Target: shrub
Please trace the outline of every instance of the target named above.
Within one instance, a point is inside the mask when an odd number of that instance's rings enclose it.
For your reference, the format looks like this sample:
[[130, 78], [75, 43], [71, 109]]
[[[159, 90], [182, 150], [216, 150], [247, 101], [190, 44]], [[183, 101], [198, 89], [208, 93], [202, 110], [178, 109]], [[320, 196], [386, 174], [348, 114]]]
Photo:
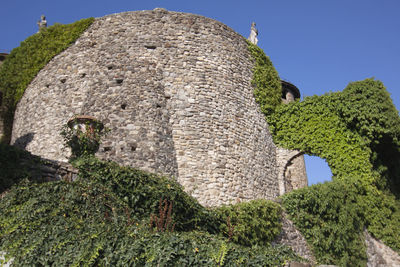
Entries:
[[110, 189], [134, 210], [134, 213], [137, 218], [143, 218], [148, 217], [152, 214], [158, 214], [159, 210], [159, 202], [160, 198], [173, 203], [172, 218], [176, 224], [175, 230], [185, 230], [202, 229], [213, 233], [217, 232], [219, 221], [213, 211], [206, 209], [198, 203], [195, 199], [184, 192], [182, 186], [175, 181], [171, 179], [139, 170], [127, 167], [123, 167], [113, 162], [108, 162], [102, 161], [94, 157], [83, 157], [73, 161], [73, 165], [79, 169], [79, 175], [81, 179], [97, 181]]
[[[38, 184], [24, 182], [17, 187], [12, 188], [0, 202], [0, 251], [6, 251], [8, 258], [12, 257], [16, 266], [181, 266], [283, 266], [289, 260], [302, 260], [285, 246], [272, 247], [268, 245], [248, 247], [229, 242], [226, 238], [201, 231], [181, 232], [164, 232], [152, 231], [149, 227], [149, 218], [136, 219], [137, 207], [130, 208], [123, 196], [114, 183], [101, 184], [98, 180], [81, 179], [70, 183], [61, 181]], [[144, 203], [146, 207], [152, 205]]]
[[22, 150], [16, 148], [5, 144], [0, 143], [0, 193], [1, 193], [8, 189], [13, 185], [19, 182], [24, 179], [30, 179], [38, 182], [43, 181], [39, 167], [41, 163], [41, 159], [39, 157], [31, 155], [29, 152]]
[[278, 204], [268, 200], [259, 199], [226, 206], [219, 207], [216, 211], [220, 216], [222, 223], [220, 226], [220, 230], [225, 236], [230, 238], [233, 242], [247, 246], [256, 245], [264, 245], [269, 243], [281, 232], [281, 209]]
[[[289, 149], [295, 149], [326, 159], [332, 171], [334, 183], [304, 189], [284, 197], [287, 209], [291, 211], [296, 224], [312, 245], [316, 253], [317, 259], [338, 264], [364, 264], [364, 249], [358, 240], [364, 226], [376, 237], [380, 238], [384, 243], [399, 252], [400, 241], [396, 235], [400, 230], [400, 215], [399, 202], [391, 193], [398, 197], [400, 190], [400, 146], [399, 142], [400, 130], [400, 117], [382, 83], [371, 79], [362, 81], [351, 83], [341, 92], [309, 97], [300, 102], [279, 106], [272, 115], [267, 118], [275, 143]], [[342, 219], [343, 224], [337, 224]], [[312, 235], [317, 237], [311, 239]]]
[[364, 225], [364, 212], [361, 205], [359, 205], [358, 200], [359, 195], [363, 189], [354, 184], [348, 184], [340, 181], [336, 182], [314, 185], [308, 188], [300, 189], [283, 196], [283, 204], [286, 210], [295, 224], [300, 230], [311, 246], [315, 256], [318, 262], [326, 264], [334, 264], [342, 266], [365, 266], [366, 262], [366, 251], [363, 239], [362, 232]]

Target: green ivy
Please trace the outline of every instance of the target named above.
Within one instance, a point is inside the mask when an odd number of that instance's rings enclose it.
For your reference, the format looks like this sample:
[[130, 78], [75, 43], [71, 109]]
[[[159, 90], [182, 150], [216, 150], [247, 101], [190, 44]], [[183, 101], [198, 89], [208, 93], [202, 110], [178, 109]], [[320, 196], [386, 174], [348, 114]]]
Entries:
[[316, 155], [326, 160], [332, 171], [333, 179], [356, 179], [366, 185], [377, 185], [382, 189], [389, 189], [395, 193], [399, 191], [400, 171], [400, 145], [399, 141], [400, 131], [400, 118], [397, 111], [392, 102], [389, 95], [381, 82], [369, 78], [363, 81], [351, 83], [341, 92], [333, 93], [305, 98], [304, 101], [279, 106], [274, 114], [267, 117], [275, 143], [290, 149], [297, 149], [311, 155]]
[[256, 102], [260, 105], [261, 111], [267, 116], [271, 115], [277, 107], [281, 103], [282, 89], [281, 82], [278, 74], [276, 70], [273, 66], [271, 61], [265, 54], [263, 50], [257, 46], [246, 40], [248, 45], [248, 48], [255, 62], [253, 73], [252, 84], [254, 88], [254, 94]]
[[365, 249], [360, 240], [363, 227], [367, 227], [368, 231], [394, 249], [400, 251], [400, 241], [397, 236], [400, 231], [400, 213], [399, 202], [392, 194], [399, 196], [400, 172], [400, 117], [382, 83], [371, 79], [350, 83], [343, 91], [305, 98], [304, 101], [278, 106], [274, 114], [267, 117], [275, 143], [286, 148], [301, 150], [308, 154], [318, 156], [326, 160], [332, 171], [334, 182], [303, 189], [283, 196], [284, 206], [292, 216], [296, 224], [311, 244], [319, 262], [343, 265], [360, 266], [365, 265]]
[[309, 244], [312, 246], [314, 255], [320, 263], [329, 264], [333, 264], [341, 266], [366, 266], [366, 251], [362, 234], [364, 224], [362, 207], [358, 203], [359, 188], [355, 185], [343, 182], [328, 183], [315, 185], [308, 188], [304, 188], [283, 196], [283, 205], [293, 221], [299, 228]]
[[[13, 258], [13, 264], [17, 266], [188, 266], [284, 266], [287, 261], [302, 261], [288, 247], [282, 246], [272, 247], [268, 244], [253, 246], [243, 246], [230, 241], [220, 235], [199, 231], [203, 227], [197, 227], [197, 230], [186, 231], [193, 228], [193, 216], [199, 216], [198, 222], [206, 215], [199, 215], [199, 209], [206, 210], [184, 193], [177, 184], [167, 179], [128, 168], [118, 167], [113, 163], [101, 162], [92, 158], [87, 158], [75, 163], [81, 169], [86, 166], [81, 178], [74, 182], [53, 182], [38, 184], [24, 182], [12, 188], [0, 201], [0, 251], [6, 251], [8, 259]], [[182, 215], [174, 214], [173, 219], [179, 226], [175, 232], [156, 232], [149, 226], [150, 218], [146, 214], [152, 213], [153, 200], [158, 204], [158, 196], [164, 196], [174, 201], [173, 209], [181, 210]], [[179, 220], [189, 220], [189, 224]], [[138, 198], [133, 197], [140, 191]], [[214, 222], [217, 229], [219, 224]]]
[[279, 204], [263, 199], [248, 201], [232, 205], [222, 206], [216, 209], [216, 210], [222, 219], [222, 223], [220, 225], [220, 232], [222, 233], [236, 243], [248, 246], [255, 245], [263, 245], [272, 242], [281, 231], [281, 209]]
[[42, 68], [55, 56], [60, 53], [72, 44], [93, 22], [94, 18], [83, 19], [74, 23], [67, 25], [56, 24], [50, 27], [43, 29], [39, 32], [29, 37], [21, 43], [19, 47], [13, 49], [0, 68], [0, 90], [3, 94], [2, 106], [6, 107], [2, 115], [4, 122], [4, 135], [2, 138], [3, 141], [8, 143], [11, 137], [13, 118], [16, 106], [28, 85]]
[[220, 221], [214, 212], [205, 208], [201, 205], [192, 197], [185, 193], [182, 186], [174, 180], [161, 176], [153, 174], [136, 169], [120, 166], [114, 162], [101, 161], [95, 157], [82, 157], [73, 161], [73, 165], [78, 168], [80, 178], [86, 180], [91, 180], [96, 181], [111, 189], [118, 196], [130, 207], [134, 209], [136, 218], [141, 219], [148, 217], [152, 214], [158, 214], [159, 203], [160, 199], [165, 200], [172, 203], [173, 219], [176, 224], [176, 229], [185, 231], [197, 229], [207, 231], [211, 233], [217, 233]]

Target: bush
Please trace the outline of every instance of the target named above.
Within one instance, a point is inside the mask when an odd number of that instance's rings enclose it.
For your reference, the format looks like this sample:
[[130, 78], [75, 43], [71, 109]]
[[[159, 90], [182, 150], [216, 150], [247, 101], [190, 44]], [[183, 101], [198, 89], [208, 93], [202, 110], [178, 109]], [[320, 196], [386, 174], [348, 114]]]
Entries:
[[398, 252], [400, 252], [400, 241], [398, 237], [400, 226], [400, 204], [393, 196], [383, 193], [372, 186], [366, 187], [356, 181], [335, 181], [327, 183], [315, 185], [292, 192], [283, 196], [283, 205], [286, 210], [312, 247], [318, 262], [347, 266], [366, 266], [366, 253], [363, 235], [364, 227], [370, 233]]
[[39, 157], [31, 155], [29, 152], [15, 148], [15, 147], [0, 143], [0, 194], [8, 189], [13, 185], [18, 183], [24, 179], [30, 179], [38, 182], [43, 181], [39, 167], [41, 163], [41, 159]]
[[[14, 258], [13, 264], [17, 266], [170, 266], [283, 266], [288, 261], [293, 260], [300, 261], [301, 259], [285, 246], [272, 247], [268, 245], [248, 247], [229, 242], [226, 238], [201, 231], [183, 232], [155, 232], [149, 225], [149, 217], [137, 218], [137, 206], [129, 207], [128, 203], [115, 182], [102, 184], [93, 176], [93, 180], [83, 179], [73, 182], [54, 182], [35, 184], [24, 182], [17, 187], [12, 188], [0, 202], [0, 251], [5, 251], [8, 257]], [[144, 203], [146, 208], [153, 205]], [[152, 201], [151, 197], [146, 201]]]
[[233, 241], [233, 242], [247, 246], [256, 245], [264, 245], [270, 243], [281, 232], [281, 209], [278, 204], [268, 200], [259, 199], [240, 203], [233, 205], [223, 206], [216, 209], [217, 212], [220, 216], [222, 223], [220, 226], [221, 233]]
[[277, 107], [274, 114], [267, 118], [275, 143], [289, 149], [295, 149], [326, 159], [332, 171], [334, 182], [326, 185], [320, 185], [298, 191], [285, 196], [285, 207], [293, 217], [295, 223], [313, 246], [317, 259], [322, 262], [326, 261], [338, 264], [365, 264], [365, 250], [359, 240], [364, 226], [376, 237], [395, 250], [399, 251], [400, 241], [396, 235], [400, 230], [400, 216], [399, 201], [394, 198], [400, 196], [400, 145], [399, 141], [400, 131], [400, 117], [382, 83], [371, 79], [351, 83], [341, 92], [332, 93], [307, 98], [303, 101]]
[[139, 219], [148, 217], [152, 214], [158, 214], [159, 203], [160, 199], [173, 203], [172, 217], [176, 224], [175, 230], [186, 230], [201, 229], [213, 233], [217, 233], [219, 221], [214, 212], [203, 207], [195, 199], [184, 192], [182, 186], [175, 181], [171, 179], [139, 170], [127, 167], [123, 167], [113, 162], [109, 162], [101, 161], [94, 157], [83, 157], [73, 161], [73, 165], [79, 169], [79, 178], [87, 180], [92, 180], [100, 183], [109, 188], [126, 203], [134, 211], [134, 215]]
[[349, 184], [341, 182], [333, 182], [322, 184], [314, 185], [308, 188], [300, 189], [285, 195], [282, 197], [284, 206], [289, 215], [311, 246], [318, 263], [330, 264], [334, 264], [342, 266], [366, 266], [366, 250], [362, 233], [364, 225], [364, 212], [361, 205], [359, 205], [359, 195], [363, 193], [363, 189], [354, 184]]

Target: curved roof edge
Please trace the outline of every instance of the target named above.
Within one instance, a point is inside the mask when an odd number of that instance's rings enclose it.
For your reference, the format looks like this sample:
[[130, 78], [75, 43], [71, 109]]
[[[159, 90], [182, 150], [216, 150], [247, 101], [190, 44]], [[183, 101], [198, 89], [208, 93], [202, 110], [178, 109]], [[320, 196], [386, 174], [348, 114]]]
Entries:
[[289, 82], [284, 80], [281, 80], [282, 90], [282, 94], [284, 94], [288, 91], [291, 91], [294, 95], [295, 99], [300, 98], [301, 94], [300, 95], [300, 91], [296, 86]]

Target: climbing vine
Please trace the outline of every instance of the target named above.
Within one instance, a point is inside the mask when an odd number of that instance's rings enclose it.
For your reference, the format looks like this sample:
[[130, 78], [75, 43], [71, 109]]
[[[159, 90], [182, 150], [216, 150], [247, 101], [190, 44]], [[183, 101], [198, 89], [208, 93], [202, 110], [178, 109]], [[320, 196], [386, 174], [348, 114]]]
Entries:
[[400, 203], [393, 195], [399, 196], [400, 164], [400, 117], [382, 83], [371, 79], [350, 83], [342, 92], [330, 93], [320, 96], [315, 96], [304, 99], [304, 101], [278, 106], [274, 114], [267, 117], [275, 143], [289, 149], [295, 149], [326, 159], [332, 171], [334, 182], [318, 185], [288, 194], [283, 197], [283, 205], [294, 221], [312, 246], [319, 262], [343, 265], [364, 266], [366, 258], [364, 245], [361, 241], [363, 227], [367, 227], [368, 231], [394, 249], [400, 252], [400, 241], [397, 236], [400, 231]]
[[12, 126], [15, 109], [25, 90], [29, 84], [43, 67], [55, 56], [71, 45], [93, 22], [94, 18], [87, 19], [83, 19], [74, 23], [67, 25], [56, 24], [48, 28], [44, 28], [39, 32], [29, 37], [21, 43], [19, 47], [13, 49], [0, 68], [0, 90], [3, 94], [2, 106], [5, 107], [2, 115], [4, 122], [4, 135], [1, 139], [8, 144], [11, 137]]
[[279, 76], [277, 72], [269, 58], [267, 57], [262, 49], [248, 41], [247, 40], [249, 50], [255, 62], [253, 73], [252, 84], [254, 88], [254, 94], [256, 102], [260, 105], [261, 111], [267, 116], [271, 115], [279, 104], [281, 103], [282, 88]]
[[351, 83], [341, 92], [326, 94], [322, 96], [315, 96], [307, 98], [300, 102], [279, 106], [274, 114], [267, 117], [275, 143], [290, 149], [297, 149], [311, 155], [316, 155], [327, 160], [335, 179], [355, 179], [366, 185], [375, 185], [382, 189], [390, 189], [395, 195], [399, 191], [400, 169], [400, 118], [396, 109], [393, 104], [389, 95], [381, 82], [369, 78], [363, 81]]
[[[7, 260], [13, 258], [13, 264], [20, 266], [52, 265], [59, 266], [236, 266], [284, 266], [287, 261], [302, 261], [288, 247], [282, 246], [273, 247], [266, 243], [250, 246], [262, 240], [272, 240], [279, 230], [280, 224], [279, 220], [280, 210], [276, 204], [265, 200], [246, 203], [246, 205], [225, 207], [240, 232], [234, 233], [232, 240], [228, 239], [223, 232], [219, 233], [224, 227], [223, 223], [219, 218], [227, 214], [223, 211], [211, 210], [203, 207], [193, 198], [186, 194], [178, 183], [170, 179], [130, 168], [119, 166], [115, 163], [101, 161], [92, 156], [75, 159], [74, 164], [80, 171], [79, 178], [73, 182], [60, 181], [44, 183], [33, 183], [24, 181], [7, 192], [0, 200], [0, 251], [6, 252]], [[155, 231], [151, 224], [156, 213], [160, 211], [160, 198], [174, 204], [166, 212], [168, 219], [174, 227], [174, 231]], [[256, 231], [245, 239], [250, 245], [242, 245], [234, 240], [236, 235], [246, 234], [247, 229], [243, 229], [243, 225], [254, 225], [261, 231]], [[256, 224], [254, 214], [261, 219], [261, 226]], [[241, 208], [246, 207], [248, 211]]]

